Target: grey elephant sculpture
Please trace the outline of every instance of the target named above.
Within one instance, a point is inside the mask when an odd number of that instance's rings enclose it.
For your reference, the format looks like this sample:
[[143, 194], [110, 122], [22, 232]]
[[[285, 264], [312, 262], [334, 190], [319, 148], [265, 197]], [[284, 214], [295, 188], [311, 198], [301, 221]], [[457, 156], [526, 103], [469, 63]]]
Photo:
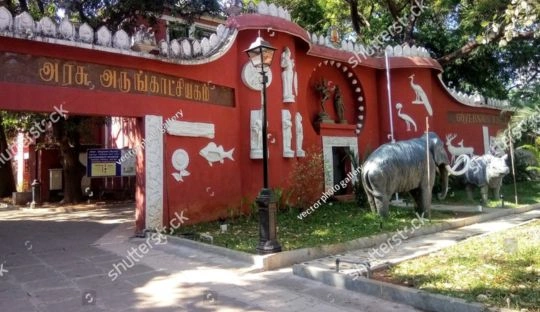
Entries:
[[483, 203], [487, 202], [489, 189], [493, 190], [494, 197], [495, 201], [499, 199], [500, 190], [504, 176], [509, 173], [509, 168], [506, 163], [507, 155], [501, 157], [497, 157], [486, 153], [485, 155], [473, 157], [470, 163], [469, 168], [465, 174], [465, 180], [467, 193], [469, 200], [473, 200], [472, 193], [472, 186], [480, 187]]
[[[410, 192], [416, 202], [416, 208], [419, 213], [426, 212], [431, 204], [433, 188], [437, 170], [441, 175], [442, 192], [438, 197], [442, 199], [446, 197], [448, 186], [448, 174], [461, 175], [466, 172], [470, 158], [466, 155], [459, 156], [454, 167], [449, 167], [449, 160], [443, 142], [434, 132], [428, 132], [428, 145], [425, 134], [419, 138], [393, 143], [388, 143], [381, 146], [372, 153], [363, 164], [361, 177], [363, 185], [371, 210], [384, 217], [388, 216], [388, 207], [391, 196], [397, 192]], [[427, 146], [429, 146], [429, 159], [427, 155]], [[462, 169], [456, 172], [456, 169], [463, 165]], [[429, 175], [427, 168], [427, 160], [429, 164]]]

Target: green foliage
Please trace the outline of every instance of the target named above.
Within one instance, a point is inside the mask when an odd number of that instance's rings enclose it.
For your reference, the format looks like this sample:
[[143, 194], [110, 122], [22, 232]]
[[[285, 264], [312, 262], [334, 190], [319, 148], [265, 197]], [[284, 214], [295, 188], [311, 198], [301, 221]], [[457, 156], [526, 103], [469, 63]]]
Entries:
[[[331, 26], [337, 26], [342, 33], [350, 33], [352, 29], [351, 28], [350, 23], [343, 22], [348, 19], [348, 12], [346, 3], [340, 0], [316, 0], [312, 1], [302, 0], [272, 0], [271, 3], [282, 6], [290, 11], [292, 20], [303, 27], [309, 32], [322, 33], [326, 33]], [[257, 3], [260, 1], [255, 1], [253, 2]]]
[[17, 1], [7, 1], [8, 9], [14, 13], [18, 13], [22, 11], [29, 11], [34, 18], [38, 19], [45, 15], [58, 19], [57, 16], [58, 9], [64, 9], [67, 17], [72, 21], [78, 23], [86, 22], [91, 26], [95, 28], [105, 25], [114, 30], [122, 28], [130, 34], [133, 30], [134, 26], [140, 22], [140, 18], [146, 18], [152, 24], [165, 12], [170, 15], [180, 17], [184, 19], [189, 23], [200, 16], [205, 14], [212, 15], [217, 15], [221, 14], [221, 6], [217, 0], [157, 0], [153, 1], [139, 0], [124, 0], [114, 1], [92, 0], [57, 1], [45, 0], [27, 1], [29, 0], [21, 0]]
[[[383, 227], [381, 228], [382, 218], [377, 214], [361, 210], [353, 203], [331, 203], [322, 205], [316, 212], [301, 220], [297, 217], [299, 212], [295, 210], [281, 210], [277, 216], [277, 233], [278, 239], [284, 250], [288, 250], [332, 244], [349, 241], [358, 238], [385, 232], [390, 232], [410, 226], [411, 219], [415, 217], [413, 211], [408, 209], [390, 207], [390, 218], [384, 220]], [[225, 233], [220, 233], [218, 221], [180, 227], [178, 235], [190, 233], [208, 233], [214, 237], [214, 244], [249, 253], [254, 253], [259, 237], [259, 225], [258, 218], [239, 217], [229, 226], [229, 230]], [[446, 219], [451, 219], [455, 217], [453, 212], [434, 211], [432, 217], [434, 222], [439, 222]]]
[[[514, 152], [514, 169], [517, 182], [530, 181], [537, 181], [540, 177], [540, 151], [538, 147], [531, 145], [524, 145], [517, 148]], [[511, 173], [504, 178], [503, 182], [507, 184], [513, 183], [513, 177]]]
[[540, 96], [538, 93], [534, 94], [534, 92], [540, 92], [540, 85], [536, 85], [533, 93], [523, 89], [519, 94], [514, 95], [516, 106], [520, 107], [513, 112], [508, 128], [499, 138], [507, 142], [509, 137], [515, 142], [525, 141], [525, 143], [533, 143], [540, 135]]
[[[515, 203], [515, 191], [517, 188], [517, 196], [519, 205], [540, 203], [540, 183], [532, 181], [521, 182], [517, 182], [516, 187], [514, 187], [513, 180], [511, 184], [503, 184], [499, 193], [504, 196], [505, 202], [505, 207], [510, 208], [514, 208], [518, 207]], [[480, 190], [477, 188], [473, 189], [473, 196], [476, 200], [472, 203], [468, 201], [466, 193], [465, 187], [462, 183], [461, 186], [451, 187], [449, 194], [444, 200], [440, 201], [441, 204], [446, 205], [469, 205], [473, 204], [478, 205], [480, 198]], [[484, 207], [490, 207], [494, 208], [501, 207], [501, 200], [494, 200], [490, 197]], [[511, 178], [511, 173], [506, 176]]]
[[276, 202], [278, 211], [281, 210], [290, 209], [291, 207], [289, 200], [290, 200], [291, 192], [292, 191], [284, 189], [279, 187], [273, 189], [273, 195]]
[[[353, 186], [353, 190], [355, 197], [356, 202], [359, 208], [370, 209], [367, 198], [362, 183], [361, 174], [361, 170], [357, 170], [356, 181]], [[348, 156], [351, 162], [352, 167], [356, 169], [361, 167], [361, 163], [359, 158], [354, 151], [348, 150]], [[364, 157], [364, 161], [370, 153], [366, 152]]]
[[[466, 92], [478, 91], [483, 95], [502, 99], [507, 98], [510, 89], [538, 85], [540, 57], [538, 50], [540, 43], [540, 24], [537, 19], [540, 14], [540, 2], [533, 0], [481, 0], [477, 1], [461, 0], [406, 1], [388, 0], [381, 2], [365, 0], [278, 0], [274, 2], [290, 9], [293, 20], [311, 32], [326, 34], [330, 26], [338, 27], [343, 37], [367, 45], [376, 45], [376, 39], [382, 39], [384, 45], [408, 43], [426, 47], [434, 58], [438, 59], [444, 67], [443, 78], [450, 86]], [[416, 3], [422, 3], [424, 7], [416, 18], [411, 10], [419, 11]]]

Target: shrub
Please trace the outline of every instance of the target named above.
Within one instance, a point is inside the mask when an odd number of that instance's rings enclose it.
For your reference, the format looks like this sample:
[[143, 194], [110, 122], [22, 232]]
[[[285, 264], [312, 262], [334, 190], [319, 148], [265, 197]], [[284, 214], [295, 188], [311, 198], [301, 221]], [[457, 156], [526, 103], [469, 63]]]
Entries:
[[324, 185], [324, 162], [322, 152], [313, 147], [306, 150], [306, 157], [298, 160], [289, 177], [290, 190], [289, 191], [291, 203], [302, 211], [306, 209], [320, 198], [322, 194]]
[[[355, 200], [357, 204], [360, 208], [369, 209], [369, 206], [366, 194], [363, 187], [362, 183], [361, 174], [361, 170], [358, 170], [356, 176], [356, 181], [353, 186], [353, 191], [355, 196]], [[358, 156], [354, 152], [349, 150], [349, 157], [351, 161], [352, 168], [359, 168], [360, 164], [360, 160]], [[366, 158], [369, 153], [370, 152], [366, 152], [364, 159]]]
[[[515, 149], [514, 154], [514, 168], [517, 182], [526, 181], [537, 181], [540, 177], [540, 169], [539, 165], [540, 161], [540, 150], [536, 147], [532, 145], [523, 145]], [[513, 178], [511, 173], [504, 178], [504, 183], [508, 184], [513, 183]], [[507, 161], [511, 167], [510, 160]]]

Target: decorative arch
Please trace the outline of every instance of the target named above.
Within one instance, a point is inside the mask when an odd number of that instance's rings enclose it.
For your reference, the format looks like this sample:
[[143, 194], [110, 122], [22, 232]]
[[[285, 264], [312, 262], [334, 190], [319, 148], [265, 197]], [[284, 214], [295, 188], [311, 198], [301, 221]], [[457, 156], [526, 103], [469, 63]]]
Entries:
[[325, 60], [318, 63], [317, 67], [314, 68], [310, 80], [317, 71], [324, 67], [331, 67], [337, 69], [342, 75], [349, 83], [349, 87], [352, 92], [354, 100], [354, 104], [356, 120], [355, 119], [356, 127], [355, 131], [356, 135], [360, 134], [364, 126], [366, 111], [365, 99], [363, 89], [359, 79], [355, 73], [351, 69], [348, 64], [341, 62], [333, 60]]

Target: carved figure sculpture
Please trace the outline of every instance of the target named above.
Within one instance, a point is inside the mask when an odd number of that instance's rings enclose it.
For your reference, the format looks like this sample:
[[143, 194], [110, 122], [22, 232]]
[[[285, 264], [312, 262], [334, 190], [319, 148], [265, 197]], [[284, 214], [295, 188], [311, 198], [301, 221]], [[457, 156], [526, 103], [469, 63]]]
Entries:
[[448, 134], [446, 137], [446, 145], [449, 152], [452, 156], [451, 161], [452, 164], [456, 158], [460, 155], [465, 154], [469, 156], [470, 157], [472, 157], [474, 152], [474, 148], [472, 147], [465, 147], [463, 144], [463, 139], [459, 144], [458, 142], [459, 146], [456, 146], [452, 145], [452, 140], [456, 138], [458, 134]]
[[303, 131], [302, 118], [301, 114], [297, 111], [295, 118], [296, 139], [296, 155], [299, 157], [303, 157], [305, 156], [305, 152], [302, 148], [303, 142]]
[[262, 134], [262, 110], [251, 110], [250, 128], [251, 132], [250, 139], [250, 159], [262, 159], [262, 139], [263, 141]]
[[[441, 177], [442, 193], [438, 194], [440, 199], [445, 198], [448, 186], [448, 175], [463, 175], [467, 169], [470, 158], [465, 155], [459, 157], [457, 163], [451, 169], [443, 143], [435, 133], [431, 132], [428, 134], [429, 144], [426, 144], [426, 134], [419, 138], [393, 143], [388, 143], [381, 146], [374, 151], [363, 164], [361, 176], [364, 188], [371, 210], [384, 217], [388, 216], [388, 207], [391, 196], [397, 192], [410, 192], [416, 203], [416, 208], [419, 213], [426, 212], [431, 205], [432, 195], [432, 189], [435, 182], [436, 171], [440, 173]], [[455, 170], [463, 164], [464, 168], [458, 171]], [[429, 145], [429, 154], [425, 151]], [[427, 168], [429, 163], [429, 175]]]
[[411, 124], [414, 128], [414, 132], [417, 132], [417, 126], [413, 118], [407, 114], [401, 112], [402, 108], [403, 107], [401, 103], [397, 103], [396, 106], [398, 117], [405, 121], [407, 129], [406, 127], [407, 132], [411, 131]]
[[346, 121], [344, 118], [344, 104], [341, 92], [339, 86], [335, 86], [334, 98], [334, 102], [333, 102], [336, 113], [338, 117], [338, 122], [341, 123], [346, 123]]
[[483, 202], [487, 202], [489, 189], [493, 190], [494, 199], [498, 200], [501, 185], [504, 176], [509, 173], [509, 168], [506, 162], [508, 154], [501, 157], [497, 157], [486, 153], [485, 155], [473, 157], [468, 170], [465, 174], [465, 178], [467, 194], [469, 199], [473, 201], [472, 194], [472, 186], [476, 186], [480, 187]]
[[295, 96], [296, 92], [293, 93], [293, 85], [295, 90], [297, 87], [297, 76], [294, 70], [295, 63], [291, 56], [291, 52], [289, 48], [285, 47], [283, 52], [281, 56], [281, 66], [283, 69], [282, 74], [283, 96], [283, 103], [290, 103], [295, 102]]
[[319, 113], [319, 117], [324, 120], [324, 119], [328, 119], [328, 115], [326, 112], [325, 105], [326, 101], [330, 98], [330, 94], [335, 88], [335, 84], [331, 81], [325, 80], [327, 79], [323, 79], [319, 82], [315, 86], [316, 91], [318, 91], [321, 99], [321, 112]]
[[256, 119], [253, 124], [251, 128], [253, 134], [252, 135], [253, 140], [252, 141], [252, 145], [254, 149], [262, 149], [262, 122], [260, 119]]
[[292, 124], [291, 115], [289, 110], [282, 110], [282, 120], [283, 142], [283, 156], [286, 157], [294, 157], [294, 152], [291, 148], [292, 136]]
[[412, 102], [412, 104], [421, 104], [425, 106], [427, 112], [428, 112], [429, 116], [433, 116], [433, 113], [431, 105], [427, 96], [425, 92], [422, 87], [418, 84], [415, 84], [413, 80], [414, 79], [414, 75], [413, 73], [410, 77], [409, 75], [410, 83], [411, 87], [415, 93], [416, 98]]

